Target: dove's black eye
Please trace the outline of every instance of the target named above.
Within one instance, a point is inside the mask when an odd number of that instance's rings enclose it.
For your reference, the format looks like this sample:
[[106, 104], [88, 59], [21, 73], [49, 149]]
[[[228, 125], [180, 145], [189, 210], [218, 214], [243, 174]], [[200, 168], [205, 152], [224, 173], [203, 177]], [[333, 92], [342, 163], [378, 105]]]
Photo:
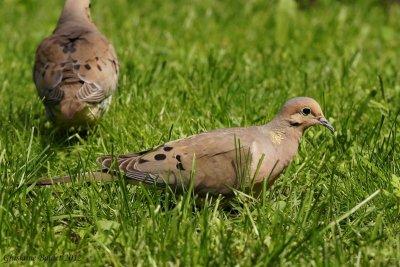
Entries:
[[307, 107], [302, 109], [302, 114], [306, 116], [310, 114], [311, 114], [311, 109]]

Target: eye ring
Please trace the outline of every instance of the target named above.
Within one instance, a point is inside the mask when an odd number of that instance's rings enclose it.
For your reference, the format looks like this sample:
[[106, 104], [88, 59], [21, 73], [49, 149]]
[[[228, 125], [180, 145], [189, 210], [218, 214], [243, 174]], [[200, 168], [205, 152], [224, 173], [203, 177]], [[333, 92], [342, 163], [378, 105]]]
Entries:
[[301, 112], [304, 116], [307, 116], [311, 114], [311, 108], [307, 107], [306, 107], [302, 109]]

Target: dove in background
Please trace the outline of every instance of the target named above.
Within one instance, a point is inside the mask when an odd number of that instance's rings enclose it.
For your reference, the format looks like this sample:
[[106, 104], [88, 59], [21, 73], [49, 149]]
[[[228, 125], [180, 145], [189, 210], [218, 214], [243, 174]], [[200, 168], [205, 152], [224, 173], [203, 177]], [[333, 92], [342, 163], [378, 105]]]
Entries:
[[119, 63], [114, 48], [100, 32], [91, 20], [90, 13], [90, 0], [66, 0], [56, 28], [52, 35], [42, 41], [37, 49], [33, 74], [35, 84], [39, 95], [45, 106], [47, 116], [58, 126], [63, 128], [92, 126], [100, 119], [109, 106], [113, 95], [117, 87], [119, 70]]

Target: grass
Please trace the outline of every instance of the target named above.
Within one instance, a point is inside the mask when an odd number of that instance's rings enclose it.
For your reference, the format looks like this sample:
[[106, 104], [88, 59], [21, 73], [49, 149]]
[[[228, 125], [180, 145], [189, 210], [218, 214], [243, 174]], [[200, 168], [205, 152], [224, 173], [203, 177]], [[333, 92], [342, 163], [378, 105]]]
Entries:
[[[186, 266], [217, 265], [266, 266], [270, 265], [339, 266], [345, 265], [398, 266], [400, 261], [400, 144], [399, 140], [400, 66], [400, 5], [383, 5], [377, 1], [319, 1], [309, 8], [299, 8], [291, 0], [269, 1], [163, 1], [95, 0], [92, 13], [94, 21], [115, 46], [121, 63], [120, 86], [109, 113], [86, 138], [76, 135], [60, 137], [47, 126], [43, 107], [37, 97], [31, 76], [35, 48], [39, 42], [53, 30], [63, 1], [3, 0], [0, 4], [0, 213], [0, 254], [2, 263], [43, 265], [47, 264], [134, 265]], [[24, 185], [43, 177], [70, 173], [75, 176], [96, 167], [95, 158], [101, 154], [140, 151], [166, 141], [217, 128], [267, 123], [288, 98], [301, 95], [312, 96], [320, 101], [327, 117], [338, 130], [334, 137], [321, 127], [308, 131], [302, 142], [299, 155], [271, 189], [257, 200], [238, 194], [226, 208], [222, 199], [207, 200], [199, 207], [190, 193], [180, 195], [141, 186], [128, 186], [122, 180], [115, 183], [86, 185], [77, 183], [49, 188], [34, 188]]]

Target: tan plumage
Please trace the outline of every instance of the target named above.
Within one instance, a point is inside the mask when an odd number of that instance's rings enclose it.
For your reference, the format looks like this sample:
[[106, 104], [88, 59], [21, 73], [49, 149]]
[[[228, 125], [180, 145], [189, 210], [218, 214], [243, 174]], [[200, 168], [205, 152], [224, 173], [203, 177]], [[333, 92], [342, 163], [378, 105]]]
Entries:
[[38, 93], [45, 106], [48, 117], [59, 126], [69, 127], [74, 126], [84, 126], [94, 124], [105, 112], [117, 87], [119, 68], [117, 57], [113, 47], [91, 21], [89, 10], [90, 0], [66, 0], [65, 5], [54, 33], [49, 37], [43, 40], [37, 49], [33, 76]]
[[[318, 103], [311, 98], [299, 97], [288, 101], [274, 119], [266, 125], [258, 126], [222, 129], [196, 135], [167, 143], [150, 151], [113, 157], [107, 156], [99, 158], [103, 173], [113, 174], [114, 170], [113, 166], [118, 166], [117, 170], [122, 172], [128, 180], [160, 185], [167, 185], [177, 188], [189, 186], [191, 175], [194, 171], [193, 189], [200, 194], [210, 193], [221, 194], [230, 194], [233, 188], [237, 188], [241, 185], [260, 184], [266, 178], [271, 185], [278, 176], [287, 166], [297, 153], [300, 140], [305, 130], [314, 125], [320, 124], [334, 132], [333, 128], [325, 118]], [[68, 182], [68, 178], [64, 180], [47, 180], [38, 184], [48, 184]], [[246, 181], [240, 180], [247, 177], [252, 179]], [[96, 173], [101, 177], [100, 173]]]

